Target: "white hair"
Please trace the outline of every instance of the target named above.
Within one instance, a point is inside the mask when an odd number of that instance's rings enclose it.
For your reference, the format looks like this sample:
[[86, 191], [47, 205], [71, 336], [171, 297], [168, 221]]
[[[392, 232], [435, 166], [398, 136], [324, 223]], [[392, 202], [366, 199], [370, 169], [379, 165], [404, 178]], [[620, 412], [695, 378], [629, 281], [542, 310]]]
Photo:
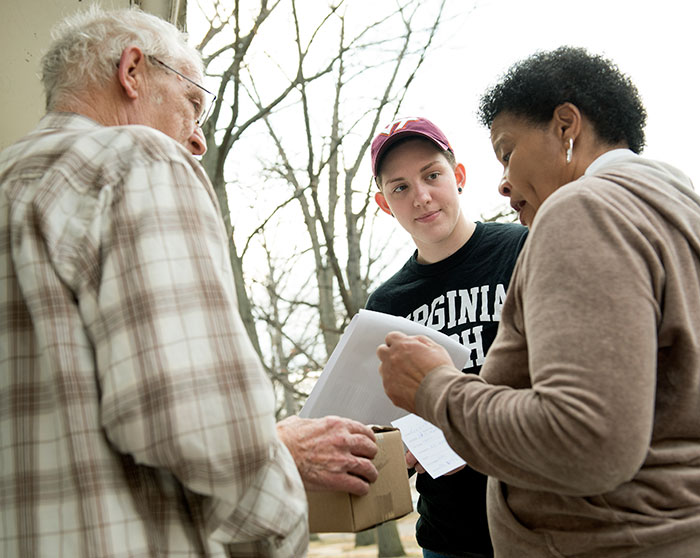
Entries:
[[91, 86], [103, 85], [114, 75], [123, 50], [130, 45], [138, 46], [147, 56], [152, 56], [170, 65], [185, 67], [202, 74], [202, 61], [199, 52], [187, 44], [187, 35], [171, 24], [153, 15], [145, 13], [136, 8], [106, 11], [94, 5], [87, 10], [78, 12], [65, 18], [52, 31], [52, 43], [41, 61], [41, 79], [45, 93], [47, 110], [53, 110], [57, 104], [76, 96]]

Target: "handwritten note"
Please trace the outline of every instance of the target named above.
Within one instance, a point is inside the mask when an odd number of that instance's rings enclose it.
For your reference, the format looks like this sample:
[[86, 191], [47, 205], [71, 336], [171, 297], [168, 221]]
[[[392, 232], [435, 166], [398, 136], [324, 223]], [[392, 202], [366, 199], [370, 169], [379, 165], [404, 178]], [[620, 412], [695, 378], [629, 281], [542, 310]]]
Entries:
[[394, 420], [391, 424], [400, 430], [403, 441], [419, 462], [432, 478], [436, 478], [467, 463], [449, 447], [441, 430], [417, 415], [410, 414], [401, 418]]

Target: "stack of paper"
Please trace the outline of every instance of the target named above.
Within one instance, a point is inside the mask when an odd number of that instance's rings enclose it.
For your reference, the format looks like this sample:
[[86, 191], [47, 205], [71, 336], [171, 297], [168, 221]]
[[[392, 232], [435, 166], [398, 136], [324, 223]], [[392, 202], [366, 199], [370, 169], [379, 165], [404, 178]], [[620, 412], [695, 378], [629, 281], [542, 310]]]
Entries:
[[[314, 418], [332, 415], [347, 417], [369, 425], [388, 425], [409, 413], [395, 406], [385, 394], [379, 372], [380, 361], [376, 355], [377, 347], [384, 342], [386, 335], [392, 331], [399, 331], [409, 335], [424, 335], [445, 347], [451, 357], [456, 368], [464, 369], [470, 357], [470, 350], [454, 340], [441, 333], [408, 319], [363, 309], [351, 320], [299, 415], [305, 418]], [[415, 416], [415, 420], [397, 421], [396, 427], [401, 430], [404, 441], [416, 456], [423, 456], [430, 474], [435, 477], [463, 463], [446, 444], [440, 430]], [[432, 449], [432, 459], [427, 458], [426, 451]], [[406, 440], [416, 441], [410, 445]]]
[[306, 418], [312, 418], [335, 415], [351, 418], [366, 424], [389, 425], [391, 421], [407, 414], [405, 410], [396, 407], [385, 394], [379, 372], [380, 361], [376, 355], [377, 347], [384, 342], [386, 335], [392, 331], [399, 331], [409, 335], [424, 335], [443, 345], [447, 350], [457, 368], [461, 370], [469, 359], [470, 351], [458, 342], [441, 333], [408, 319], [363, 309], [354, 316], [341, 338], [299, 415]]

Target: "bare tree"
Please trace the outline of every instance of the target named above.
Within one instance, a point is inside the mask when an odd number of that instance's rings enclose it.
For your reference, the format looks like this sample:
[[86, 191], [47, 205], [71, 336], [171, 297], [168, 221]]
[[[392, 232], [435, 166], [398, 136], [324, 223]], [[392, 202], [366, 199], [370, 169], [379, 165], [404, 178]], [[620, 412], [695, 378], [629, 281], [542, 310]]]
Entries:
[[[214, 185], [231, 240], [230, 248], [240, 311], [250, 337], [272, 376], [279, 376], [271, 347], [261, 348], [260, 330], [284, 327], [277, 337], [277, 352], [283, 346], [296, 344], [292, 317], [306, 313], [305, 324], [316, 323], [323, 342], [314, 347], [300, 342], [295, 349], [307, 359], [296, 358], [298, 370], [313, 369], [328, 358], [348, 320], [363, 306], [386, 245], [385, 239], [373, 237], [373, 184], [362, 166], [371, 140], [381, 123], [392, 118], [397, 112], [412, 80], [423, 64], [437, 30], [445, 0], [401, 0], [382, 11], [373, 3], [374, 19], [366, 19], [369, 2], [336, 3], [321, 13], [309, 9], [309, 3], [286, 0], [243, 2], [236, 0], [232, 4], [218, 1], [200, 7], [208, 20], [198, 47], [203, 51], [208, 75], [218, 80], [218, 98], [205, 130], [210, 146], [202, 161]], [[304, 274], [305, 285], [315, 284], [314, 293], [307, 288], [303, 302], [289, 294], [300, 286], [286, 280], [284, 293], [277, 279], [267, 286], [267, 294], [257, 301], [249, 285], [263, 278], [247, 271], [252, 261], [274, 263], [278, 270], [290, 267], [279, 263], [280, 256], [314, 272], [312, 277]], [[290, 312], [286, 320], [271, 320], [265, 307], [273, 287], [279, 291], [273, 296]], [[242, 198], [249, 199], [245, 214], [257, 216], [241, 224], [238, 209]], [[285, 242], [266, 242], [264, 238], [285, 227]], [[237, 174], [243, 161], [248, 173], [242, 180]], [[255, 149], [251, 149], [250, 136], [255, 136]], [[248, 142], [237, 142], [247, 132]], [[270, 45], [269, 36], [274, 36], [274, 49]]]
[[[296, 412], [352, 316], [364, 305], [369, 290], [396, 249], [374, 224], [374, 189], [367, 160], [369, 144], [381, 125], [397, 115], [411, 83], [422, 68], [440, 27], [445, 0], [339, 1], [332, 3], [285, 0], [198, 1], [205, 20], [198, 47], [203, 51], [208, 79], [218, 82], [217, 100], [205, 129], [209, 148], [202, 161], [214, 185], [230, 239], [230, 250], [240, 313], [248, 333], [278, 392], [279, 417]], [[404, 554], [395, 526], [379, 531], [380, 556], [399, 556]]]

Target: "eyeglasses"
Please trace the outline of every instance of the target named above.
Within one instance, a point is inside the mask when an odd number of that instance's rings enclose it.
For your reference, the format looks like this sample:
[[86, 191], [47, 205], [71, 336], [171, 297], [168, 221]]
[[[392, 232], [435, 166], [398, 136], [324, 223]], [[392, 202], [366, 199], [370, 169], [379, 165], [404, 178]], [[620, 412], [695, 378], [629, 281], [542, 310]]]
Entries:
[[157, 63], [167, 69], [173, 72], [191, 84], [195, 86], [204, 92], [203, 103], [204, 103], [195, 122], [197, 126], [202, 127], [205, 123], [210, 115], [212, 109], [217, 96], [202, 86], [180, 72], [161, 61], [153, 56], [148, 56], [149, 59]]

